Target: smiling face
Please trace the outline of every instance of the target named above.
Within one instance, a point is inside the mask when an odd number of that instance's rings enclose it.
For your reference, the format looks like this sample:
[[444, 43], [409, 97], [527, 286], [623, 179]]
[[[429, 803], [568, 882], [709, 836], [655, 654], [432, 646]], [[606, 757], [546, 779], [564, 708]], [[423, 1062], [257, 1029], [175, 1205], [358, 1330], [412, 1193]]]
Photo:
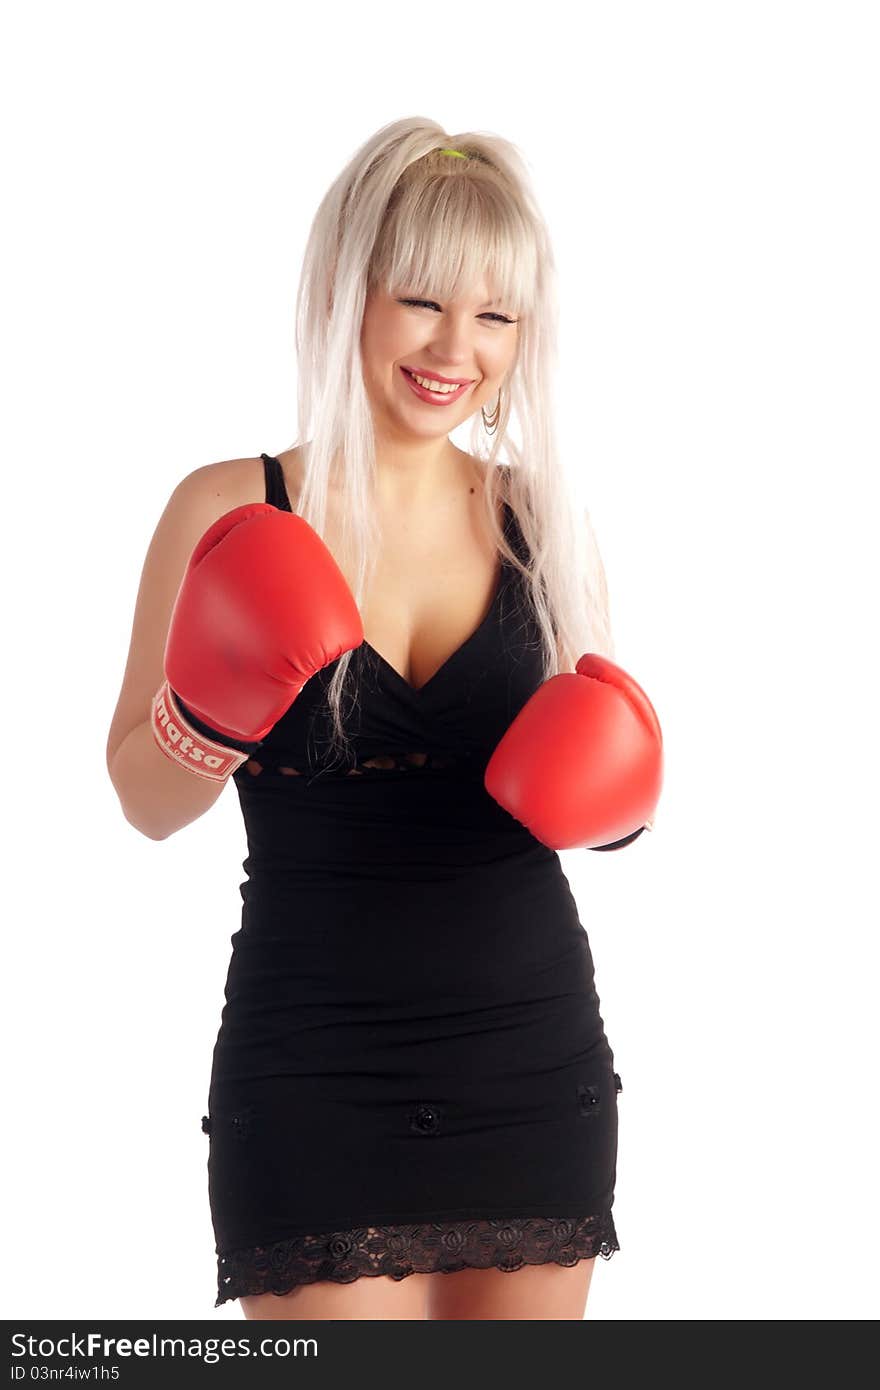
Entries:
[[[377, 427], [390, 436], [428, 439], [446, 435], [483, 406], [491, 406], [516, 357], [518, 330], [514, 313], [502, 302], [488, 303], [493, 297], [485, 281], [476, 284], [472, 293], [442, 302], [389, 293], [381, 286], [374, 287], [367, 296], [361, 335], [361, 348], [364, 381]], [[423, 385], [414, 380], [413, 373], [423, 378]], [[441, 391], [431, 391], [430, 385], [443, 387]], [[450, 379], [458, 385], [450, 390]]]

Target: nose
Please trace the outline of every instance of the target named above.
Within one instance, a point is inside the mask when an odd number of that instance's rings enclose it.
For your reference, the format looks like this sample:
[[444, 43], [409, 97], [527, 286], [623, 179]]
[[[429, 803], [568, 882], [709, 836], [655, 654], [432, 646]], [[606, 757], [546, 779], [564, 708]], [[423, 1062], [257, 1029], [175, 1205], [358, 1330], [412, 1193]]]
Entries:
[[[430, 344], [432, 353], [438, 365], [438, 370], [442, 370], [443, 362], [449, 369], [456, 368], [459, 375], [475, 378], [479, 375], [474, 368], [474, 350], [473, 346], [476, 327], [469, 314], [449, 312], [438, 317]], [[450, 370], [449, 375], [456, 374]]]

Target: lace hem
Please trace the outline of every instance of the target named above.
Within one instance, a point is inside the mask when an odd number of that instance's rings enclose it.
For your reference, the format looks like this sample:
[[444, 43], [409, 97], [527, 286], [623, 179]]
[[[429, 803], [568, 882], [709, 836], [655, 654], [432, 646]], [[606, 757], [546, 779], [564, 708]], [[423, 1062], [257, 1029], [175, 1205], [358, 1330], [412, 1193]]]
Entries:
[[567, 1266], [599, 1255], [607, 1260], [620, 1248], [610, 1210], [600, 1215], [574, 1218], [506, 1218], [364, 1227], [346, 1231], [296, 1237], [219, 1256], [217, 1306], [243, 1295], [273, 1293], [282, 1297], [300, 1285], [323, 1281], [349, 1283], [361, 1277], [389, 1276], [398, 1281], [414, 1273], [453, 1272], [467, 1268], [496, 1268], [510, 1273], [527, 1265], [551, 1263]]

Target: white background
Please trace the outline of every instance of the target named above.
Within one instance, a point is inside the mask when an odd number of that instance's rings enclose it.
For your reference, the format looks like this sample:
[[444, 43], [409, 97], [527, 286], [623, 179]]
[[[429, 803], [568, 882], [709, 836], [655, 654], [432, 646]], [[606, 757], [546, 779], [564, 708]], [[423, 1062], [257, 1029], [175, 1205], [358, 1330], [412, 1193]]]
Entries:
[[562, 855], [593, 949], [605, 1025], [623, 1081], [615, 1216], [622, 1250], [594, 1271], [589, 1319], [839, 1319], [876, 1317], [877, 1222], [876, 595], [874, 566], [878, 462], [877, 8], [853, 3], [469, 4], [463, 21], [434, 7], [177, 3], [28, 5], [4, 21], [4, 410], [6, 639], [4, 977], [6, 1084], [5, 1316], [241, 1319], [238, 1303], [213, 1312], [216, 1274], [201, 1126], [232, 934], [239, 926], [244, 830], [233, 788], [198, 823], [158, 844], [125, 822], [103, 762], [144, 554], [167, 497], [186, 472], [219, 459], [281, 451], [296, 439], [293, 304], [307, 230], [320, 197], [360, 143], [384, 123], [411, 115], [506, 136], [525, 153], [557, 251], [562, 305], [560, 428], [573, 483], [590, 507], [608, 571], [619, 659], [648, 690], [664, 725], [668, 776], [655, 831], [622, 853]]

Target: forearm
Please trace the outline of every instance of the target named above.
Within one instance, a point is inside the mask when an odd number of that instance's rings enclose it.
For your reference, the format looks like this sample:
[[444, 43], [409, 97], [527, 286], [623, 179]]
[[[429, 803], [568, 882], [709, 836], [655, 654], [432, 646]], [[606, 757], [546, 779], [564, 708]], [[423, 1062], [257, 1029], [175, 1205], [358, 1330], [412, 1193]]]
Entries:
[[226, 784], [200, 776], [173, 761], [157, 745], [149, 720], [145, 721], [130, 732], [116, 751], [109, 773], [126, 819], [146, 837], [157, 840], [165, 839], [200, 817], [216, 802]]

